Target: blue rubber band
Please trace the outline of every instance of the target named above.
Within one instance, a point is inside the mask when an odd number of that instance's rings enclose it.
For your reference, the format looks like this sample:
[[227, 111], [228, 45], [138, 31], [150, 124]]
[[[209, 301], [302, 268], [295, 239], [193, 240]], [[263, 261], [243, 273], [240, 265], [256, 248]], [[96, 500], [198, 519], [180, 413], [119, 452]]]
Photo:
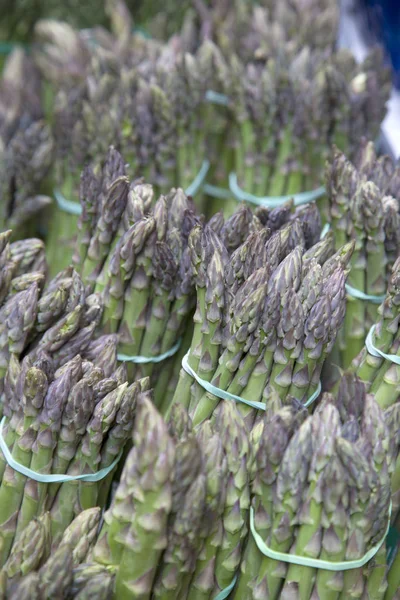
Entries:
[[[209, 382], [201, 378], [191, 367], [188, 362], [189, 350], [182, 360], [182, 368], [202, 387], [208, 392], [219, 398], [226, 400], [230, 400], [248, 405], [253, 408], [266, 411], [266, 404], [261, 402], [247, 400], [244, 398], [230, 393], [215, 386]], [[320, 394], [321, 390], [321, 380], [319, 382], [316, 390], [303, 406], [307, 407], [310, 406]]]
[[379, 358], [383, 358], [395, 364], [400, 365], [400, 356], [395, 355], [391, 354], [387, 354], [375, 346], [373, 341], [373, 337], [376, 325], [374, 324], [370, 329], [366, 338], [365, 343], [368, 353], [375, 357]]
[[82, 208], [80, 203], [66, 199], [63, 195], [59, 190], [55, 189], [54, 191], [54, 195], [56, 199], [59, 208], [64, 212], [74, 215], [78, 216], [82, 214]]
[[117, 354], [117, 359], [124, 362], [130, 362], [138, 364], [157, 363], [161, 362], [173, 355], [177, 352], [181, 345], [182, 339], [180, 338], [176, 343], [176, 344], [163, 354], [151, 357], [141, 356], [142, 355], [133, 356], [127, 355], [121, 353]]
[[16, 43], [8, 42], [3, 42], [1, 43], [0, 44], [0, 55], [7, 55], [11, 53], [14, 49], [19, 47], [20, 48], [25, 49], [23, 50], [28, 51], [29, 47], [17, 42]]
[[213, 600], [225, 600], [233, 589], [236, 583], [237, 579], [237, 575], [235, 575], [235, 576], [230, 584], [225, 588], [218, 593]]
[[[58, 206], [62, 211], [73, 215], [80, 216], [82, 213], [82, 208], [80, 203], [66, 199], [58, 189], [54, 189], [54, 193]], [[204, 160], [198, 173], [193, 181], [185, 191], [187, 196], [195, 196], [202, 185], [210, 167], [210, 164], [208, 160]]]
[[93, 474], [85, 474], [74, 476], [62, 474], [41, 474], [17, 462], [12, 456], [4, 440], [2, 432], [6, 418], [4, 415], [0, 423], [0, 448], [2, 451], [6, 461], [11, 468], [25, 476], [40, 483], [60, 483], [74, 481], [83, 481], [96, 482], [101, 480], [109, 474], [118, 463], [122, 455], [122, 451], [118, 456], [110, 465]]
[[385, 540], [389, 530], [392, 505], [390, 501], [389, 509], [388, 522], [385, 533], [381, 540], [365, 554], [360, 559], [338, 562], [334, 562], [308, 557], [285, 553], [275, 551], [268, 547], [256, 530], [254, 522], [254, 509], [250, 506], [250, 529], [257, 546], [262, 554], [274, 560], [301, 566], [327, 570], [337, 572], [359, 568], [363, 566], [373, 558], [381, 547]]
[[358, 299], [368, 301], [375, 304], [380, 304], [386, 299], [386, 294], [380, 295], [369, 295], [357, 289], [346, 283], [345, 286], [347, 293], [351, 296]]
[[271, 196], [259, 197], [244, 191], [238, 185], [236, 173], [230, 173], [229, 178], [229, 188], [236, 199], [240, 201], [246, 201], [261, 206], [265, 206], [269, 208], [275, 208], [280, 206], [286, 202], [293, 199], [295, 206], [306, 204], [316, 200], [325, 194], [325, 187], [320, 187], [313, 191], [305, 192], [283, 196]]
[[215, 198], [227, 199], [231, 199], [232, 198], [232, 194], [229, 189], [224, 188], [210, 184], [206, 183], [203, 187], [203, 192], [208, 195]]
[[198, 173], [192, 183], [186, 188], [185, 192], [187, 196], [195, 196], [198, 191], [202, 185], [210, 167], [210, 163], [208, 160], [204, 160], [202, 165]]
[[205, 98], [208, 102], [221, 105], [224, 106], [228, 106], [230, 103], [228, 96], [222, 93], [219, 93], [212, 90], [208, 90], [205, 95]]
[[326, 223], [323, 228], [320, 235], [320, 239], [323, 239], [327, 234], [330, 230], [330, 224], [328, 223]]

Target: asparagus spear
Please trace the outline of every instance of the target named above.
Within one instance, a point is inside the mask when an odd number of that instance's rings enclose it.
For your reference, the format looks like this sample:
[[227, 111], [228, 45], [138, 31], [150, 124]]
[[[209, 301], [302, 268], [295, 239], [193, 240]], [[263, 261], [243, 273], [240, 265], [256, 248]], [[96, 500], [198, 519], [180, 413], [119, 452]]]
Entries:
[[172, 499], [170, 478], [173, 466], [174, 448], [164, 422], [147, 398], [142, 398], [138, 406], [138, 412], [134, 436], [134, 449], [137, 453], [136, 478], [138, 489], [142, 490], [141, 498], [136, 492], [133, 502], [133, 511], [132, 520], [124, 541], [124, 548], [116, 580], [116, 594], [123, 598], [149, 598], [153, 583], [158, 562], [167, 542], [167, 521]]
[[217, 416], [216, 427], [220, 433], [227, 458], [228, 473], [226, 502], [222, 519], [223, 532], [221, 545], [217, 552], [214, 570], [215, 576], [214, 594], [230, 585], [240, 564], [241, 553], [247, 532], [246, 517], [248, 513], [250, 503], [247, 464], [250, 452], [247, 430], [241, 415], [233, 403], [222, 403]]
[[100, 507], [96, 507], [86, 510], [79, 514], [69, 526], [65, 529], [59, 546], [67, 545], [72, 551], [72, 563], [74, 567], [85, 562], [96, 540], [98, 529], [100, 523], [101, 511]]
[[222, 519], [225, 506], [227, 490], [225, 484], [228, 471], [227, 458], [223, 448], [222, 441], [219, 434], [213, 431], [210, 421], [206, 421], [199, 427], [199, 439], [205, 458], [204, 464], [207, 479], [206, 486], [206, 507], [202, 527], [199, 535], [201, 551], [197, 559], [195, 572], [189, 586], [189, 582], [182, 590], [182, 594], [186, 591], [188, 600], [209, 598], [215, 584], [214, 572], [217, 552], [222, 543]]

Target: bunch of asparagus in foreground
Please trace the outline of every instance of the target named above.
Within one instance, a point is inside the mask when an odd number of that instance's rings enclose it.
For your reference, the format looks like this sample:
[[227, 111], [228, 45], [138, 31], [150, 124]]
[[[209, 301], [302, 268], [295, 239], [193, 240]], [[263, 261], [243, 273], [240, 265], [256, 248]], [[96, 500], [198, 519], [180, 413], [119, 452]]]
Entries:
[[12, 227], [15, 238], [38, 234], [40, 224], [38, 218], [43, 216], [43, 209], [51, 203], [51, 199], [45, 194], [44, 181], [52, 162], [53, 142], [50, 127], [45, 123], [41, 102], [41, 84], [39, 74], [31, 58], [25, 55], [24, 50], [19, 49], [13, 51], [6, 61], [0, 82], [0, 230]]
[[[374, 395], [377, 403], [385, 412], [385, 417], [393, 423], [397, 445], [400, 441], [400, 409], [399, 394], [400, 366], [394, 361], [399, 360], [400, 332], [398, 328], [400, 312], [400, 258], [395, 263], [385, 299], [378, 309], [378, 316], [367, 342], [359, 354], [353, 361], [349, 370], [357, 375], [365, 384], [370, 393]], [[392, 480], [393, 522], [400, 508], [400, 458], [398, 458]], [[379, 352], [390, 356], [385, 359]]]
[[20, 363], [16, 360], [11, 361], [5, 380], [3, 438], [14, 460], [38, 474], [77, 476], [94, 473], [109, 468], [98, 481], [77, 480], [56, 482], [37, 481], [17, 471], [1, 453], [1, 483], [0, 487], [1, 509], [1, 564], [5, 562], [14, 543], [23, 529], [34, 517], [39, 516], [46, 510], [50, 510], [52, 534], [55, 540], [59, 539], [76, 514], [89, 507], [105, 505], [113, 475], [125, 444], [131, 436], [137, 395], [147, 394], [149, 382], [146, 378], [128, 386], [124, 366], [117, 368], [115, 336], [104, 336], [92, 343], [82, 357], [78, 354], [59, 368], [43, 349], [37, 351], [33, 359], [29, 355]]
[[[136, 599], [210, 599], [230, 588], [230, 597], [242, 600], [310, 598], [393, 598], [388, 588], [384, 540], [390, 513], [390, 480], [399, 446], [395, 444], [393, 426], [360, 381], [352, 375], [345, 375], [336, 397], [326, 394], [311, 417], [300, 401], [292, 398], [284, 406], [273, 388], [268, 388], [268, 405], [250, 430], [233, 401], [227, 401], [218, 406], [213, 421], [207, 420], [194, 430], [185, 408], [175, 405], [168, 422], [164, 421], [147, 395], [138, 396], [132, 448], [123, 469], [120, 481], [97, 538], [84, 531], [82, 544], [87, 564], [76, 566], [82, 553], [75, 550], [74, 521], [64, 535], [54, 556], [63, 556], [67, 566], [60, 567], [60, 577], [65, 584], [59, 598], [78, 597], [83, 584], [95, 590], [102, 581], [107, 591], [101, 598]], [[258, 535], [271, 550], [332, 562], [362, 559], [372, 548], [374, 555], [364, 566], [335, 572], [315, 566], [304, 567], [268, 558], [260, 549]], [[24, 577], [20, 565], [24, 556], [29, 557], [23, 531], [0, 577], [15, 589], [26, 589], [27, 580], [40, 587], [43, 571]], [[29, 562], [26, 557], [26, 572], [39, 570], [41, 547]], [[79, 517], [85, 524], [90, 513], [86, 510]], [[65, 546], [68, 539], [72, 545], [72, 554]], [[35, 520], [28, 527], [38, 529]]]
[[[223, 391], [227, 391], [251, 402], [265, 402], [264, 394], [268, 383], [276, 389], [281, 399], [292, 396], [305, 403], [317, 391], [323, 363], [332, 348], [344, 317], [347, 267], [353, 248], [350, 242], [334, 254], [332, 233], [319, 240], [321, 231], [318, 210], [313, 205], [292, 213], [290, 222], [275, 231], [263, 226], [252, 234], [229, 256], [223, 241], [210, 225], [195, 228], [189, 236], [193, 264], [196, 272], [197, 306], [194, 318], [194, 331], [186, 362], [197, 376]], [[187, 407], [195, 425], [209, 418], [220, 401], [218, 397], [197, 383], [188, 369], [182, 369], [173, 401]], [[259, 216], [273, 226], [273, 217], [290, 214], [287, 206], [273, 211], [258, 211]], [[256, 411], [240, 402], [239, 409], [250, 427], [254, 420]]]
[[344, 377], [336, 398], [326, 394], [312, 416], [302, 422], [289, 406], [266, 416], [255, 455], [255, 475], [252, 481], [252, 506], [255, 530], [271, 550], [333, 562], [361, 559], [371, 547], [376, 547], [376, 554], [365, 566], [336, 572], [277, 561], [261, 553], [254, 538], [250, 536], [242, 559], [238, 584], [233, 597], [239, 599], [264, 599], [319, 598], [323, 599], [356, 598], [383, 598], [387, 587], [386, 570], [386, 550], [384, 541], [390, 514], [390, 476], [393, 470], [397, 448], [394, 442], [395, 431], [388, 427], [383, 413], [371, 395], [367, 395], [363, 384], [352, 376]]
[[84, 511], [68, 526], [59, 542], [55, 543], [52, 535], [50, 514], [46, 512], [40, 517], [33, 519], [22, 532], [7, 561], [0, 572], [0, 596], [2, 600], [13, 597], [21, 600], [49, 598], [94, 598], [105, 600], [111, 598], [113, 577], [112, 573], [104, 569], [89, 567], [86, 562], [96, 538], [101, 516], [101, 510], [96, 507]]
[[[384, 299], [392, 267], [399, 253], [400, 247], [400, 224], [398, 200], [400, 192], [400, 169], [386, 156], [376, 157], [372, 142], [364, 142], [361, 146], [354, 166], [340, 151], [334, 150], [333, 157], [326, 170], [327, 206], [327, 216], [335, 235], [336, 248], [353, 239], [355, 243], [348, 280], [349, 285], [345, 320], [338, 344], [339, 356], [338, 365], [348, 367], [351, 361], [360, 351], [370, 328], [376, 321], [379, 305]], [[359, 298], [357, 293], [365, 294], [366, 298]]]

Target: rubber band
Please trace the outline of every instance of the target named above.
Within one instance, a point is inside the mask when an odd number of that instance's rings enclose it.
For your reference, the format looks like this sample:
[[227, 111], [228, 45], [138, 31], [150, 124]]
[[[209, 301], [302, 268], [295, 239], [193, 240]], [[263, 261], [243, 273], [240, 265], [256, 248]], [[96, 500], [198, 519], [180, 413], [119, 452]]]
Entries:
[[387, 548], [386, 562], [389, 569], [391, 567], [397, 555], [399, 545], [400, 541], [400, 535], [398, 531], [397, 531], [395, 527], [390, 527], [386, 540], [386, 550]]
[[117, 359], [123, 362], [132, 362], [137, 364], [158, 363], [163, 361], [173, 355], [177, 352], [181, 345], [182, 339], [180, 338], [175, 345], [171, 347], [168, 351], [160, 355], [149, 357], [138, 355], [134, 355], [132, 356], [121, 353], [117, 353]]
[[3, 437], [3, 425], [6, 419], [4, 415], [0, 423], [0, 449], [2, 450], [5, 460], [11, 468], [25, 476], [40, 483], [60, 483], [74, 481], [83, 481], [96, 482], [105, 478], [118, 463], [122, 455], [122, 451], [110, 465], [93, 474], [83, 474], [75, 476], [63, 474], [41, 474], [19, 463], [13, 458], [9, 449], [7, 446]]
[[294, 205], [297, 206], [309, 203], [319, 198], [325, 194], [325, 187], [322, 186], [312, 191], [282, 196], [271, 196], [259, 197], [244, 191], [238, 185], [236, 173], [230, 173], [229, 178], [229, 188], [236, 199], [240, 201], [246, 201], [261, 206], [265, 206], [269, 208], [275, 208], [280, 206], [290, 200], [294, 200]]
[[228, 106], [230, 103], [229, 97], [226, 95], [222, 93], [216, 92], [212, 90], [207, 90], [207, 91], [205, 95], [205, 100], [209, 102], [214, 104], [218, 104], [224, 106]]
[[[266, 404], [261, 402], [248, 400], [239, 396], [230, 393], [215, 386], [209, 382], [201, 378], [191, 367], [188, 362], [189, 350], [182, 360], [182, 368], [202, 387], [208, 392], [224, 400], [230, 400], [248, 405], [253, 408], [266, 411]], [[319, 382], [316, 390], [303, 406], [307, 407], [310, 406], [320, 394], [321, 390], [321, 380]]]
[[29, 48], [29, 47], [25, 45], [18, 42], [13, 43], [11, 42], [4, 42], [0, 43], [0, 55], [7, 55], [11, 53], [15, 48], [21, 48], [28, 52]]
[[378, 358], [383, 358], [400, 366], [400, 356], [395, 355], [391, 354], [387, 354], [375, 346], [373, 342], [373, 336], [375, 329], [376, 325], [374, 324], [370, 329], [366, 338], [365, 343], [367, 350], [369, 354]]
[[198, 173], [192, 183], [186, 188], [185, 193], [188, 196], [195, 196], [198, 191], [202, 185], [210, 167], [210, 163], [208, 160], [204, 160], [200, 169]]
[[323, 239], [327, 234], [330, 230], [330, 224], [328, 223], [326, 223], [323, 228], [320, 235], [320, 239]]
[[216, 186], [206, 183], [203, 187], [203, 192], [208, 195], [212, 197], [224, 199], [230, 199], [232, 198], [232, 194], [229, 189], [224, 188]]
[[82, 208], [80, 203], [66, 199], [63, 195], [59, 190], [55, 189], [54, 191], [54, 195], [56, 199], [59, 208], [64, 212], [74, 215], [78, 216], [82, 214]]
[[[66, 199], [62, 193], [58, 189], [54, 189], [54, 195], [59, 208], [64, 212], [74, 215], [79, 216], [82, 214], [82, 208], [80, 203]], [[195, 196], [202, 185], [210, 167], [210, 164], [208, 160], [204, 160], [198, 173], [193, 181], [185, 191], [187, 196]]]
[[235, 575], [235, 576], [230, 584], [225, 588], [218, 593], [213, 600], [225, 600], [233, 589], [236, 583], [237, 579], [237, 575]]
[[346, 283], [345, 286], [347, 293], [351, 296], [358, 299], [368, 301], [375, 304], [380, 304], [386, 299], [386, 294], [380, 295], [370, 295], [366, 294], [360, 290], [357, 289]]
[[365, 554], [360, 559], [338, 562], [327, 561], [298, 555], [279, 552], [273, 550], [267, 546], [262, 538], [256, 531], [254, 521], [254, 509], [250, 506], [250, 529], [257, 546], [262, 554], [274, 560], [301, 566], [327, 570], [336, 572], [354, 569], [362, 567], [372, 559], [380, 549], [386, 538], [389, 530], [392, 508], [392, 504], [390, 501], [389, 510], [388, 521], [385, 533], [381, 540]]

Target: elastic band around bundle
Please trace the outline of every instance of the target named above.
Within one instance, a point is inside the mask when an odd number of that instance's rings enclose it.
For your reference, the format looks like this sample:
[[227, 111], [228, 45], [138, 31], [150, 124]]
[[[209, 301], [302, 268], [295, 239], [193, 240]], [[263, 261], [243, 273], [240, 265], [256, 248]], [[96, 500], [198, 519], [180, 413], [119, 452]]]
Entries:
[[336, 572], [354, 569], [362, 567], [372, 559], [380, 549], [386, 538], [389, 530], [392, 507], [392, 503], [390, 503], [389, 508], [388, 522], [385, 533], [381, 540], [362, 557], [360, 559], [338, 562], [327, 561], [319, 559], [274, 551], [266, 545], [262, 538], [255, 529], [254, 518], [254, 509], [250, 507], [250, 527], [252, 534], [257, 546], [262, 554], [274, 560], [301, 566], [327, 570]]
[[40, 483], [60, 483], [74, 481], [81, 481], [96, 482], [105, 478], [114, 468], [118, 463], [122, 455], [122, 451], [110, 465], [93, 474], [83, 474], [75, 476], [63, 474], [42, 474], [32, 470], [14, 460], [7, 446], [3, 437], [3, 427], [6, 417], [4, 416], [0, 423], [0, 449], [2, 450], [5, 460], [11, 468], [25, 476]]
[[227, 95], [211, 90], [208, 90], [205, 95], [205, 97], [206, 101], [214, 104], [218, 104], [223, 106], [227, 106], [231, 103]]
[[21, 48], [25, 50], [27, 52], [29, 49], [29, 47], [17, 42], [16, 43], [8, 42], [2, 42], [4, 43], [0, 43], [0, 55], [6, 55], [10, 54], [13, 50], [17, 48]]
[[79, 216], [82, 212], [82, 208], [80, 203], [66, 199], [62, 193], [59, 190], [55, 189], [54, 194], [56, 200], [59, 208], [64, 212], [74, 215]]
[[366, 294], [360, 290], [357, 289], [346, 283], [345, 287], [348, 294], [353, 297], [361, 300], [368, 301], [375, 304], [380, 304], [384, 301], [386, 296], [385, 294], [381, 295], [372, 295]]
[[[266, 411], [266, 404], [261, 402], [248, 400], [239, 396], [230, 393], [215, 386], [209, 382], [199, 377], [197, 373], [192, 369], [188, 362], [189, 351], [182, 359], [182, 367], [196, 382], [208, 392], [224, 400], [229, 400], [245, 404], [253, 408]], [[319, 380], [318, 386], [316, 390], [303, 406], [307, 407], [309, 406], [314, 402], [321, 392], [321, 383]]]
[[373, 341], [373, 337], [376, 325], [374, 324], [370, 329], [366, 338], [365, 343], [367, 350], [369, 354], [378, 358], [383, 358], [395, 364], [400, 365], [400, 356], [395, 355], [391, 354], [387, 354], [375, 346]]
[[[62, 193], [56, 189], [54, 191], [54, 195], [59, 208], [64, 212], [74, 215], [79, 216], [82, 214], [82, 208], [80, 203], [66, 199]], [[204, 160], [202, 165], [198, 173], [192, 183], [188, 187], [185, 191], [186, 195], [191, 196], [195, 196], [199, 190], [202, 185], [210, 167], [210, 164], [208, 160]]]
[[229, 178], [229, 188], [236, 199], [240, 201], [246, 201], [261, 206], [265, 206], [269, 208], [276, 208], [293, 199], [296, 206], [306, 204], [314, 201], [323, 196], [325, 192], [325, 187], [320, 187], [312, 191], [282, 196], [271, 196], [259, 197], [244, 191], [238, 185], [236, 173], [230, 173]]
[[140, 355], [132, 356], [120, 353], [117, 354], [117, 359], [123, 362], [130, 362], [138, 364], [157, 363], [161, 362], [174, 355], [179, 349], [181, 345], [182, 339], [180, 338], [169, 350], [160, 355], [147, 357]]
[[326, 223], [323, 228], [320, 235], [320, 239], [323, 239], [327, 234], [330, 230], [330, 224], [328, 223]]
[[198, 173], [192, 183], [186, 188], [185, 192], [187, 196], [195, 196], [198, 191], [202, 185], [210, 167], [210, 163], [208, 160], [204, 160], [202, 165]]
[[213, 600], [225, 600], [233, 589], [236, 583], [237, 579], [237, 575], [235, 575], [235, 576], [230, 584], [225, 588], [218, 593]]
[[229, 189], [224, 188], [210, 184], [206, 183], [203, 187], [203, 192], [208, 195], [215, 198], [225, 199], [229, 199], [232, 198], [232, 194]]

